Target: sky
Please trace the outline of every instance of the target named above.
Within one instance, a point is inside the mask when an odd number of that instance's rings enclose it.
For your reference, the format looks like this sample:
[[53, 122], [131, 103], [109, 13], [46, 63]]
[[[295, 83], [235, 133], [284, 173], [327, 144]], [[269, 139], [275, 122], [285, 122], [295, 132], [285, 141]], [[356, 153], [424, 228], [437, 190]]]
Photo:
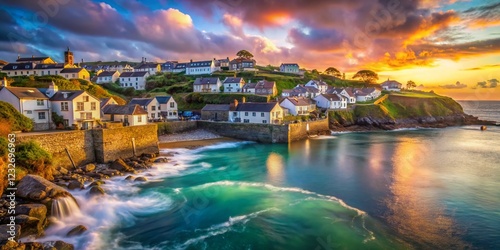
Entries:
[[329, 67], [335, 67], [349, 78], [358, 70], [369, 69], [378, 73], [381, 81], [391, 78], [405, 84], [409, 79], [428, 89], [460, 99], [500, 99], [500, 87], [496, 87], [500, 74], [500, 0], [263, 0], [185, 0], [181, 1], [163, 0], [158, 1], [120, 0], [0, 0], [0, 59], [12, 62], [20, 55], [25, 57], [47, 55], [58, 61], [63, 61], [63, 52], [68, 46], [74, 53], [76, 61], [140, 61], [143, 56], [149, 61], [163, 62], [169, 60], [183, 61], [230, 57], [234, 58], [237, 51], [244, 49], [253, 53], [258, 65], [279, 65], [283, 63], [298, 63], [302, 68], [324, 70]]

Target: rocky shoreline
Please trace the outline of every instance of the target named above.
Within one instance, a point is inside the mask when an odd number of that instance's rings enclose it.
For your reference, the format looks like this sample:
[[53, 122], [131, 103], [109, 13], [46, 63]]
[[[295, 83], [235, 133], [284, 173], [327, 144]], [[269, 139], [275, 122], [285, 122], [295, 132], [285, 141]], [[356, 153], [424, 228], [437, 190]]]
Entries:
[[392, 130], [410, 128], [442, 128], [454, 126], [479, 125], [477, 126], [486, 125], [496, 126], [496, 122], [492, 121], [487, 121], [481, 120], [477, 117], [466, 114], [456, 114], [449, 116], [440, 116], [436, 117], [432, 116], [415, 118], [399, 119], [382, 118], [364, 117], [358, 119], [353, 122], [345, 120], [341, 120], [330, 122], [330, 128], [336, 132], [342, 132], [344, 131], [355, 132]]
[[[0, 246], [0, 250], [28, 249], [35, 250], [69, 250], [74, 249], [73, 245], [62, 241], [36, 242], [29, 242], [21, 243], [17, 241], [21, 238], [28, 237], [38, 238], [44, 235], [44, 230], [50, 226], [49, 216], [59, 215], [58, 211], [53, 211], [55, 203], [62, 199], [72, 199], [77, 206], [76, 201], [68, 190], [87, 190], [88, 197], [104, 195], [105, 191], [101, 186], [109, 178], [127, 175], [126, 180], [138, 182], [147, 182], [147, 178], [138, 174], [149, 169], [156, 163], [168, 162], [173, 155], [159, 156], [155, 154], [144, 154], [140, 156], [123, 159], [118, 159], [107, 164], [87, 164], [76, 169], [69, 170], [59, 167], [54, 172], [54, 181], [49, 181], [37, 175], [28, 175], [22, 178], [16, 186], [15, 197], [15, 217], [11, 217], [8, 210], [13, 208], [9, 198], [10, 191], [5, 193], [0, 200]], [[80, 225], [68, 231], [67, 237], [82, 235], [88, 229], [84, 226]], [[8, 225], [14, 218], [15, 226]], [[10, 240], [13, 235], [15, 233], [14, 241]], [[14, 232], [9, 235], [8, 231]]]

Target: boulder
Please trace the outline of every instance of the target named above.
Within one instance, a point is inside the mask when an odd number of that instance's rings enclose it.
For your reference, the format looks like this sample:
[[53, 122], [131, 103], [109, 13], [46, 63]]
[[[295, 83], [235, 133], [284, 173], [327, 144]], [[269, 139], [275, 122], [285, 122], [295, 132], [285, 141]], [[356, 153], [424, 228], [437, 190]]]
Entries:
[[67, 235], [68, 237], [77, 236], [82, 234], [86, 231], [88, 230], [85, 226], [81, 225], [80, 225], [78, 226], [77, 226], [68, 232]]
[[46, 221], [47, 215], [47, 211], [48, 211], [46, 206], [42, 204], [23, 204], [17, 206], [15, 211], [17, 215], [27, 215], [27, 216], [36, 218], [40, 220], [40, 224], [39, 226], [43, 228], [46, 226], [47, 220]]
[[138, 177], [133, 181], [138, 182], [146, 182], [149, 180], [145, 177], [144, 177], [140, 176], [142, 177]]
[[91, 172], [95, 170], [96, 168], [97, 167], [93, 164], [88, 164], [80, 168], [85, 172]]
[[93, 182], [88, 186], [90, 187], [99, 186], [103, 184], [105, 184], [105, 182], [101, 180], [98, 180]]
[[134, 172], [134, 169], [132, 168], [126, 163], [121, 159], [117, 159], [111, 164], [109, 168], [117, 170], [121, 172]]
[[68, 174], [68, 170], [67, 169], [63, 167], [61, 167], [57, 168], [58, 171], [63, 175], [64, 175]]
[[[8, 225], [0, 225], [0, 245], [6, 244], [8, 242], [10, 237], [14, 237], [14, 240], [18, 241], [17, 240], [21, 234], [21, 226], [19, 225], [12, 226], [12, 228]], [[13, 229], [13, 231], [9, 231], [12, 229]]]
[[154, 161], [154, 163], [165, 163], [169, 162], [169, 159], [165, 157], [159, 157], [161, 158], [156, 158]]
[[78, 189], [84, 189], [84, 185], [82, 181], [77, 180], [73, 180], [69, 182], [67, 187], [69, 187], [67, 188], [71, 190]]
[[121, 175], [121, 172], [115, 169], [107, 169], [100, 172], [100, 173], [104, 175], [111, 176], [116, 176]]
[[125, 180], [130, 180], [130, 181], [134, 180], [134, 177], [130, 175], [126, 177]]
[[92, 196], [104, 195], [105, 193], [105, 191], [99, 186], [94, 186], [89, 190], [88, 194]]
[[33, 235], [38, 236], [36, 237], [40, 236], [44, 233], [43, 226], [42, 228], [43, 223], [40, 219], [26, 215], [16, 215], [15, 220], [17, 225], [21, 226], [21, 233], [19, 237], [23, 237]]
[[152, 153], [154, 154], [144, 153], [143, 152], [142, 157], [152, 158], [156, 157], [156, 154]]
[[43, 244], [44, 250], [73, 250], [75, 249], [73, 245], [65, 242], [63, 241], [50, 241], [48, 242], [44, 242]]
[[33, 200], [38, 201], [42, 200], [48, 197], [53, 198], [60, 196], [72, 196], [65, 189], [39, 176], [29, 174], [23, 177], [17, 186], [16, 194], [18, 197], [25, 198]]
[[98, 179], [102, 178], [102, 174], [98, 173], [90, 172], [91, 173], [86, 173], [86, 176]]

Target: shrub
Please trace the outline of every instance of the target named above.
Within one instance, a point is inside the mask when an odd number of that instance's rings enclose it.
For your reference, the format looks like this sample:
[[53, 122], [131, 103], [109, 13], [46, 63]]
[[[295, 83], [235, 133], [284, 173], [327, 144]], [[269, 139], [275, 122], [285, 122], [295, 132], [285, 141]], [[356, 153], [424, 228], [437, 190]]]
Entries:
[[24, 142], [17, 145], [15, 154], [16, 158], [16, 164], [29, 170], [39, 174], [44, 173], [46, 166], [50, 165], [52, 161], [52, 157], [47, 151], [40, 147], [37, 143], [33, 141]]
[[2, 137], [0, 137], [0, 158], [1, 158], [7, 155], [8, 153], [8, 143], [9, 143], [7, 139], [8, 138]]
[[16, 110], [11, 104], [6, 102], [0, 101], [0, 120], [1, 122], [6, 124], [10, 124], [12, 130], [15, 131], [30, 131], [33, 127], [33, 121]]
[[161, 123], [157, 123], [157, 132], [159, 136], [161, 135], [170, 134], [172, 133], [172, 129], [169, 123], [165, 122]]

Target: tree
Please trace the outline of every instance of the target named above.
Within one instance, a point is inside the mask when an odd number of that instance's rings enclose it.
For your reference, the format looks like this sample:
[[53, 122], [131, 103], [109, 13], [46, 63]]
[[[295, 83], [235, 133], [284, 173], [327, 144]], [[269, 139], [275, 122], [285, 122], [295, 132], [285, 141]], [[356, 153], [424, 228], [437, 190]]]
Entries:
[[407, 89], [415, 88], [416, 87], [416, 83], [414, 81], [410, 80], [407, 82]]
[[340, 78], [342, 75], [340, 71], [333, 67], [330, 67], [326, 69], [325, 72], [328, 75], [334, 76], [335, 77]]
[[370, 70], [360, 70], [351, 78], [354, 79], [360, 79], [365, 82], [368, 83], [375, 83], [379, 78], [378, 79], [378, 74]]
[[241, 50], [237, 52], [236, 56], [248, 59], [250, 59], [254, 57], [255, 56], [246, 50]]

